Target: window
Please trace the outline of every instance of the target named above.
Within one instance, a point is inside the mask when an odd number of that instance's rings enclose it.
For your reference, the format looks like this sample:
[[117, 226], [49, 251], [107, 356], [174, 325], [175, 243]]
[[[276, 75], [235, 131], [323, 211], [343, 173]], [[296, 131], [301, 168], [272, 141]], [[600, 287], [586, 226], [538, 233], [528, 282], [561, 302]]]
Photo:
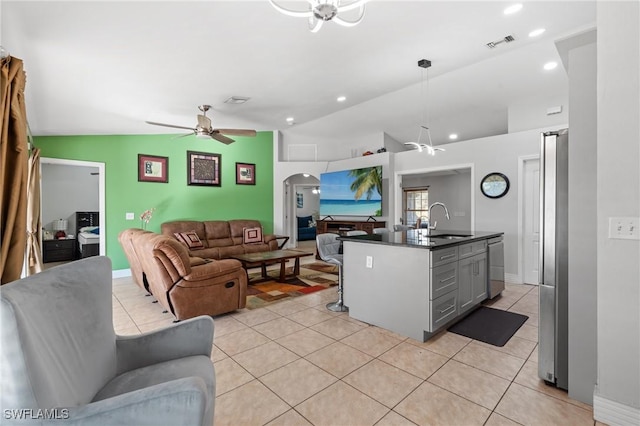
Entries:
[[428, 221], [428, 187], [425, 188], [420, 188], [404, 189], [404, 214], [405, 224], [408, 225], [415, 226], [419, 217], [423, 223]]

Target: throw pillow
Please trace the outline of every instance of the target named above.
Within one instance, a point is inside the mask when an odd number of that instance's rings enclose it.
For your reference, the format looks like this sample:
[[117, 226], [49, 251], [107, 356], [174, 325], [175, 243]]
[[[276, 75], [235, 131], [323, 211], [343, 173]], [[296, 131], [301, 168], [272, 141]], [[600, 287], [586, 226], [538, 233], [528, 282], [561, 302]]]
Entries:
[[262, 227], [255, 227], [251, 228], [243, 228], [243, 244], [260, 243], [263, 241]]
[[200, 249], [204, 248], [204, 245], [200, 239], [195, 231], [190, 231], [186, 232], [174, 233], [177, 240], [183, 243], [190, 249]]

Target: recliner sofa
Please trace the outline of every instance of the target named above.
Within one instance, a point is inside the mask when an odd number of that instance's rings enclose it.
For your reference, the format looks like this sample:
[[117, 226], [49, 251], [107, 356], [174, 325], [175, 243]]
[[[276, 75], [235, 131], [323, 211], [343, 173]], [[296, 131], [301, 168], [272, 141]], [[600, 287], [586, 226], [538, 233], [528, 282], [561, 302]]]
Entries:
[[195, 221], [181, 220], [162, 223], [161, 228], [161, 233], [175, 238], [174, 234], [195, 231], [203, 247], [189, 248], [190, 255], [210, 259], [225, 259], [235, 254], [240, 254], [278, 250], [278, 243], [274, 234], [262, 234], [261, 242], [245, 242], [245, 229], [263, 228], [258, 220], [240, 219], [225, 221]]
[[171, 312], [179, 321], [201, 315], [217, 315], [246, 307], [247, 274], [238, 260], [230, 259], [214, 260], [190, 257], [187, 248], [173, 237], [152, 233], [137, 233], [132, 236], [132, 243], [138, 256], [151, 293], [166, 310]]

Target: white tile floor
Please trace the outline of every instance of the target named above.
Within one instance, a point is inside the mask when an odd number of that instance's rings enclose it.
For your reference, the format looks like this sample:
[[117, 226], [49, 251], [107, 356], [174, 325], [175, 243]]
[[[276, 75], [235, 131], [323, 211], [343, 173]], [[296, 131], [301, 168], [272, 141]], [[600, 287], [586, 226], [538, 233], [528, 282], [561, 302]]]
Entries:
[[[499, 348], [445, 331], [424, 343], [354, 320], [346, 313], [334, 313], [326, 310], [325, 303], [336, 300], [336, 289], [333, 288], [253, 310], [242, 310], [215, 318], [215, 337], [212, 357], [217, 377], [217, 394], [214, 425], [442, 425], [594, 425], [592, 407], [569, 398], [566, 392], [548, 386], [537, 378], [537, 287], [507, 284], [507, 290], [490, 306], [529, 315], [529, 320], [504, 347]], [[172, 324], [173, 316], [165, 313], [127, 277], [113, 282], [114, 325], [118, 334], [136, 334]]]

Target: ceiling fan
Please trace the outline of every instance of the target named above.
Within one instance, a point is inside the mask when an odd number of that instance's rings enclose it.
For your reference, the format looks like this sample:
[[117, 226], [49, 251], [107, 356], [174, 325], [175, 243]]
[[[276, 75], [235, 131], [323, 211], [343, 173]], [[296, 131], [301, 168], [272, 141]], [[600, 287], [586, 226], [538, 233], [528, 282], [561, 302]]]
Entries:
[[211, 124], [211, 119], [206, 116], [206, 112], [211, 109], [211, 105], [201, 105], [197, 107], [204, 114], [197, 114], [198, 123], [195, 128], [149, 121], [145, 122], [149, 124], [173, 128], [189, 130], [193, 132], [183, 136], [187, 136], [194, 134], [198, 137], [209, 137], [227, 145], [232, 143], [236, 140], [230, 138], [224, 135], [255, 137], [256, 135], [256, 130], [240, 129], [214, 129]]

